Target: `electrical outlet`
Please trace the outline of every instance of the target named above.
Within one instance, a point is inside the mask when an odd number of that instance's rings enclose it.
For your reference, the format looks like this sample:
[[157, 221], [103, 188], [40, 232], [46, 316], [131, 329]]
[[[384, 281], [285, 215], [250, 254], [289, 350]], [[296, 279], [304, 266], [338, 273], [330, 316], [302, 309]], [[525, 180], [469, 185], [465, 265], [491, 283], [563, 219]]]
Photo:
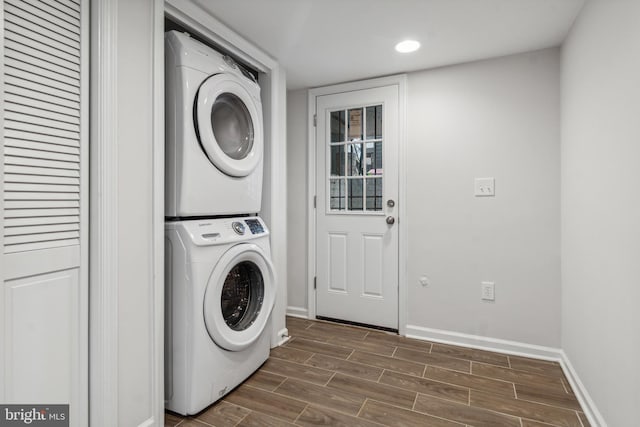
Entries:
[[495, 299], [495, 286], [494, 282], [481, 282], [481, 299], [487, 301], [494, 301]]
[[474, 193], [476, 197], [491, 197], [495, 196], [495, 178], [490, 177], [488, 178], [475, 178]]

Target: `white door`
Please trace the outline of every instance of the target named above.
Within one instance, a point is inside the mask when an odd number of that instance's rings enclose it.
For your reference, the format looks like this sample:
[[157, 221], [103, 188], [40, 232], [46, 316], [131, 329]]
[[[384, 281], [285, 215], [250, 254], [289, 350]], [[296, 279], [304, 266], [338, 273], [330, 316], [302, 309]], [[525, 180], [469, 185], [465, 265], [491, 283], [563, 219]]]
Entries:
[[399, 86], [393, 85], [384, 87], [319, 96], [316, 99], [317, 124], [316, 128], [317, 214], [316, 237], [316, 316], [376, 326], [398, 330], [398, 234], [397, 219], [399, 116]]
[[64, 0], [41, 2], [26, 0], [5, 0], [0, 7], [3, 30], [1, 39], [2, 103], [0, 114], [2, 141], [0, 148], [0, 194], [0, 222], [3, 230], [0, 243], [0, 403], [19, 404], [25, 411], [55, 404], [69, 405], [70, 426], [88, 426], [88, 250], [87, 246], [88, 178], [87, 114], [88, 86], [88, 1]]

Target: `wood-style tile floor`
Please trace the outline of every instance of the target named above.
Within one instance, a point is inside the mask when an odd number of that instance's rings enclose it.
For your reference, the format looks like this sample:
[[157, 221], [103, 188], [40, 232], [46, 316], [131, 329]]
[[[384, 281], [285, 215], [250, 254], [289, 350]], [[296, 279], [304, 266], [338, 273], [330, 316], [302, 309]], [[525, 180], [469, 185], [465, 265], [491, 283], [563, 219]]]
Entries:
[[283, 346], [272, 350], [269, 359], [256, 373], [222, 400], [195, 416], [183, 418], [167, 412], [164, 426], [196, 427], [257, 426], [399, 426], [550, 427], [590, 427], [559, 365], [555, 363], [405, 338], [382, 332], [324, 322], [287, 317], [287, 326], [292, 339]]

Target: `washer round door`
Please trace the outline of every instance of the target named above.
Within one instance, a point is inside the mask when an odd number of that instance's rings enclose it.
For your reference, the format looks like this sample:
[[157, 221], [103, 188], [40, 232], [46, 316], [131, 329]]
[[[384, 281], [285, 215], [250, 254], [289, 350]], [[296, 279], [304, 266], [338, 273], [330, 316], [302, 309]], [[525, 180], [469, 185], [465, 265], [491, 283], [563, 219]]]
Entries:
[[239, 351], [245, 349], [258, 339], [264, 330], [275, 301], [275, 284], [272, 264], [261, 248], [254, 244], [243, 243], [234, 246], [222, 256], [210, 276], [205, 293], [204, 302], [204, 317], [207, 330], [210, 336], [218, 346], [231, 351]]
[[256, 169], [263, 155], [263, 135], [262, 110], [260, 101], [253, 98], [247, 89], [235, 75], [222, 73], [210, 76], [203, 82], [198, 90], [194, 106], [194, 115], [195, 127], [201, 147], [211, 163], [224, 173], [233, 177], [243, 177], [248, 175]]

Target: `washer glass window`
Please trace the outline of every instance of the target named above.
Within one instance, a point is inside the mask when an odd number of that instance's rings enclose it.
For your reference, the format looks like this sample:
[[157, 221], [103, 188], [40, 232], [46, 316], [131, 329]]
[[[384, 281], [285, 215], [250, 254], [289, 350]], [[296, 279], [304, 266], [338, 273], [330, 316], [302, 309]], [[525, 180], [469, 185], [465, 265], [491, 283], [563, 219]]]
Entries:
[[218, 96], [212, 105], [211, 114], [211, 122], [216, 141], [226, 155], [235, 160], [239, 160], [244, 158], [251, 152], [254, 141], [254, 126], [248, 109], [239, 97], [231, 93], [226, 92]]
[[223, 317], [227, 325], [232, 329], [236, 331], [243, 331], [253, 324], [261, 310], [264, 298], [264, 279], [258, 266], [252, 262], [248, 261], [243, 261], [234, 266], [227, 275], [222, 289], [221, 306]]

